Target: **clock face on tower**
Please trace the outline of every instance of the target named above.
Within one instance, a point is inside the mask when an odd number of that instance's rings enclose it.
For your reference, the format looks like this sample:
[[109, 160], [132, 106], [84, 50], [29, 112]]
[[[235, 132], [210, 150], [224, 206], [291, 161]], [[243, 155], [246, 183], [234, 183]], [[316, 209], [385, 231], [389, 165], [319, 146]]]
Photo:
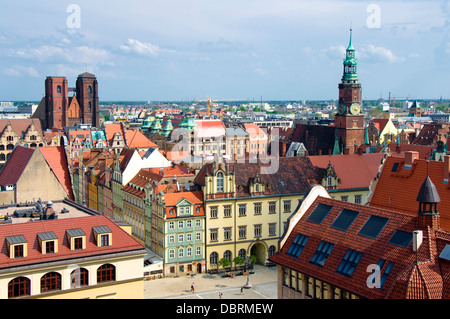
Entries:
[[346, 109], [345, 105], [341, 104], [339, 104], [338, 109], [338, 114], [343, 115], [345, 113]]
[[355, 115], [359, 114], [360, 110], [360, 105], [358, 103], [354, 103], [350, 106], [350, 110], [351, 114]]

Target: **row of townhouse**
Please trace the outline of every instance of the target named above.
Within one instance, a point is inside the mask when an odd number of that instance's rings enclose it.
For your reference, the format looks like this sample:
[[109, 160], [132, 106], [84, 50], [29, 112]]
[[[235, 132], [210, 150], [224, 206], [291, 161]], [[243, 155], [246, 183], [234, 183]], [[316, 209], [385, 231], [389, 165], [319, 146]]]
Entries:
[[[221, 258], [227, 258], [231, 262], [238, 256], [245, 258], [254, 255], [259, 263], [265, 264], [268, 258], [277, 251], [277, 242], [284, 231], [287, 220], [311, 185], [322, 184], [334, 198], [364, 204], [369, 191], [369, 183], [377, 174], [385, 154], [342, 155], [330, 156], [278, 158], [276, 171], [268, 173], [263, 170], [268, 164], [256, 163], [207, 163], [195, 174], [187, 166], [173, 164], [163, 167], [141, 168], [132, 178], [128, 170], [143, 160], [138, 151], [129, 149], [118, 155], [111, 154], [95, 165], [93, 159], [84, 163], [90, 166], [81, 179], [73, 178], [86, 184], [78, 186], [79, 202], [81, 197], [92, 208], [131, 225], [133, 235], [144, 243], [146, 247], [162, 258], [165, 275], [178, 275], [182, 273], [213, 271], [218, 269], [218, 263]], [[92, 190], [95, 186], [97, 190], [97, 196]], [[153, 151], [159, 157], [162, 153]]]

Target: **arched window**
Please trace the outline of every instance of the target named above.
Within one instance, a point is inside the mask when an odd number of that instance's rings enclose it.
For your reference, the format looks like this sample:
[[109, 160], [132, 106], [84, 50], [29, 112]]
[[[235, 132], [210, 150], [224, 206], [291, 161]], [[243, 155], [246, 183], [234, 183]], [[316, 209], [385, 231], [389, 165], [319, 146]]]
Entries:
[[73, 270], [70, 275], [71, 283], [71, 288], [76, 288], [84, 286], [88, 286], [88, 270], [84, 268], [78, 268], [74, 270]]
[[61, 94], [61, 87], [59, 84], [57, 87], [57, 94]]
[[244, 258], [245, 260], [246, 254], [246, 250], [244, 249], [240, 249], [238, 253], [238, 256]]
[[90, 86], [88, 86], [88, 93], [91, 94], [92, 92], [92, 87]]
[[210, 255], [210, 264], [213, 265], [217, 265], [218, 260], [218, 256], [217, 252], [212, 252]]
[[18, 277], [11, 280], [8, 284], [8, 298], [12, 298], [17, 297], [30, 295], [30, 279], [29, 279], [25, 277]]
[[55, 272], [50, 272], [41, 277], [41, 290], [40, 288], [41, 293], [50, 291], [61, 290], [61, 276], [59, 273]]
[[117, 280], [116, 279], [116, 270], [114, 265], [108, 264], [107, 264], [100, 266], [97, 270], [97, 283], [108, 282]]
[[12, 144], [7, 144], [7, 145], [6, 149], [9, 150], [13, 150], [14, 149], [14, 145]]
[[224, 190], [224, 179], [223, 174], [224, 173], [221, 172], [217, 173], [217, 192], [223, 192]]
[[4, 150], [5, 148], [5, 147], [2, 143], [0, 146], [0, 150]]
[[0, 161], [5, 161], [6, 159], [6, 158], [5, 154], [0, 154]]
[[224, 258], [227, 258], [231, 263], [231, 252], [232, 251], [228, 250], [224, 252]]

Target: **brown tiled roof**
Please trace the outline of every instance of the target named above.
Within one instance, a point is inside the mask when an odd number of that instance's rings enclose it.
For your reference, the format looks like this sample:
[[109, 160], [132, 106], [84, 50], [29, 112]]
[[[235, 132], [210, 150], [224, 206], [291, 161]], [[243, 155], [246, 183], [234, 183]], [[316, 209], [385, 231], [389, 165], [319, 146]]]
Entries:
[[300, 142], [304, 144], [307, 150], [309, 155], [329, 154], [333, 150], [335, 141], [335, 127], [333, 126], [320, 125], [298, 124], [295, 128], [290, 142]]
[[[448, 297], [449, 283], [442, 278], [448, 278], [450, 269], [448, 261], [441, 259], [439, 255], [445, 246], [450, 243], [450, 232], [429, 228], [423, 229], [423, 241], [417, 253], [412, 250], [412, 242], [405, 247], [390, 242], [392, 237], [397, 230], [412, 233], [416, 228], [416, 216], [365, 205], [360, 205], [318, 196], [292, 228], [280, 250], [269, 259], [277, 264], [284, 266], [351, 292], [361, 297], [374, 299], [389, 298], [435, 298]], [[370, 288], [367, 284], [368, 277], [371, 273], [367, 271], [369, 265], [376, 265], [381, 258], [386, 261], [380, 273], [383, 273], [388, 262], [394, 262], [393, 267], [385, 282], [381, 288]], [[358, 233], [372, 215], [388, 219], [387, 223], [375, 238], [364, 236]], [[349, 249], [362, 253], [362, 257], [351, 275], [343, 275], [337, 271], [345, 255]], [[322, 266], [310, 262], [321, 241], [335, 244], [328, 258]], [[358, 215], [346, 230], [331, 227], [338, 216], [345, 209], [355, 211]], [[292, 256], [287, 253], [298, 233], [309, 237], [306, 244], [298, 257]], [[319, 224], [308, 219], [318, 205], [329, 205], [330, 211]]]
[[[278, 165], [273, 162], [267, 164], [263, 163], [233, 163], [225, 164], [229, 172], [233, 172], [235, 176], [236, 192], [236, 196], [241, 197], [250, 196], [248, 187], [249, 179], [255, 178], [258, 174], [265, 185], [265, 195], [288, 194], [295, 194], [306, 193], [317, 176], [317, 169], [307, 157], [282, 157], [278, 159]], [[205, 186], [205, 176], [212, 174], [213, 163], [209, 163], [204, 165], [195, 178], [194, 183], [198, 185]], [[277, 170], [272, 173], [265, 173], [263, 167], [269, 168], [272, 164], [274, 168], [278, 166]]]
[[66, 156], [65, 151], [63, 146], [55, 147], [48, 146], [39, 148], [47, 162], [50, 167], [60, 183], [63, 187], [68, 195], [69, 199], [74, 199], [72, 188], [71, 179], [70, 173], [68, 169], [68, 165]]

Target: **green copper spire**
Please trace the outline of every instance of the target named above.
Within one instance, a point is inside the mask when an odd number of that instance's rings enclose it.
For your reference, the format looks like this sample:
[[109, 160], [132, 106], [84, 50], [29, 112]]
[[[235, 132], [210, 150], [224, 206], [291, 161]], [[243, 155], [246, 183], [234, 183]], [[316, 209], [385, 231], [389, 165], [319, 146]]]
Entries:
[[344, 71], [342, 79], [343, 84], [344, 83], [357, 83], [358, 81], [357, 70], [357, 61], [355, 55], [355, 50], [352, 44], [352, 29], [350, 29], [350, 39], [349, 44], [346, 50], [346, 58], [345, 58], [343, 63], [344, 67]]

